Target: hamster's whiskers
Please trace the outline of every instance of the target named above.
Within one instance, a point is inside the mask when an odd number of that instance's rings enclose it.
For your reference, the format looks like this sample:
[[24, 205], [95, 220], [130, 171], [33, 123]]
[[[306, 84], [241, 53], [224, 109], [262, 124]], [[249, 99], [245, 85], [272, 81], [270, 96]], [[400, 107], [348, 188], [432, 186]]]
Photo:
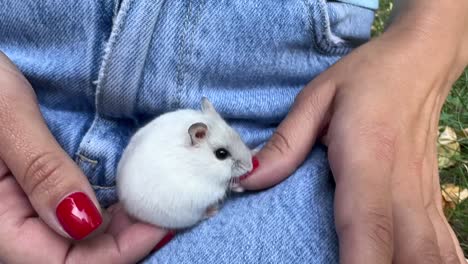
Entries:
[[233, 170], [231, 171], [237, 171], [235, 170], [242, 172], [240, 176], [236, 177], [233, 178], [238, 178], [243, 175], [249, 172], [249, 170], [240, 162], [242, 161], [236, 160], [233, 164], [231, 169]]
[[228, 188], [229, 188], [234, 184], [238, 183], [239, 182], [239, 178], [237, 177], [232, 177], [229, 181]]

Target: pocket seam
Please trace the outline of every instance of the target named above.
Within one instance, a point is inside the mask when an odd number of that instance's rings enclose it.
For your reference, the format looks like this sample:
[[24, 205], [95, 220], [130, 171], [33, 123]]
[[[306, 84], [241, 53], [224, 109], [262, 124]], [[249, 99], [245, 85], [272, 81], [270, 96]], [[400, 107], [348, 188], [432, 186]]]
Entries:
[[107, 186], [97, 185], [91, 184], [91, 185], [94, 189], [101, 190], [113, 190], [117, 187], [114, 185]]
[[[307, 9], [309, 25], [313, 40], [313, 44], [316, 49], [319, 53], [333, 55], [344, 55], [350, 52], [354, 47], [347, 41], [333, 34], [331, 30], [330, 22], [330, 18], [328, 12], [327, 0], [316, 0], [312, 3], [308, 0], [303, 0], [303, 3]], [[338, 43], [331, 39], [331, 35], [332, 35], [341, 41]]]

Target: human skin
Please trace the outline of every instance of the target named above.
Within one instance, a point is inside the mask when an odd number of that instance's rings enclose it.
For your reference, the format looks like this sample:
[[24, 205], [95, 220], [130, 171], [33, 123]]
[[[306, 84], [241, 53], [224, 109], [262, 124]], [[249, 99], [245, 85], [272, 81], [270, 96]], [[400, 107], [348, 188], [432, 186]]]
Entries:
[[318, 139], [328, 145], [328, 158], [336, 182], [335, 205], [335, 221], [339, 242], [340, 263], [464, 263], [463, 254], [455, 235], [443, 214], [437, 162], [436, 142], [440, 112], [451, 87], [468, 63], [468, 1], [409, 0], [396, 2], [392, 22], [382, 35], [361, 46], [339, 61], [308, 84], [297, 97], [290, 111], [267, 144], [257, 155], [260, 167], [240, 184], [247, 189], [254, 190], [267, 188], [279, 183], [293, 173], [303, 161]]
[[[441, 259], [448, 263], [460, 263], [462, 259], [461, 251], [451, 229], [442, 214], [437, 168], [435, 141], [440, 110], [450, 88], [467, 63], [467, 1], [408, 0], [385, 33], [349, 54], [306, 86], [299, 95], [291, 111], [267, 145], [259, 154], [260, 167], [242, 183], [248, 189], [262, 189], [278, 183], [292, 173], [301, 163], [324, 128], [328, 127], [323, 140], [328, 146], [331, 167], [337, 184], [335, 214], [340, 246], [340, 258], [343, 263], [441, 263]], [[100, 209], [85, 176], [60, 147], [48, 130], [39, 111], [34, 93], [28, 82], [7, 58], [0, 53], [0, 120], [0, 179], [0, 261], [8, 263], [103, 263], [133, 263], [145, 256], [165, 234], [164, 230], [133, 221], [116, 206], [107, 211]], [[87, 240], [75, 244], [56, 220], [55, 209], [65, 196], [77, 191], [86, 193], [105, 220], [109, 214], [109, 225], [106, 221], [84, 236], [92, 236]]]
[[[146, 256], [165, 235], [167, 231], [131, 219], [118, 204], [106, 210], [100, 209], [96, 199], [87, 179], [73, 161], [61, 148], [48, 129], [40, 113], [34, 92], [29, 83], [6, 56], [0, 51], [0, 146], [0, 263], [134, 263]], [[56, 215], [56, 209], [64, 197], [77, 192], [87, 195], [96, 208], [93, 212], [94, 225], [84, 224], [84, 228], [74, 225], [75, 230], [71, 230], [71, 235], [61, 226]], [[62, 214], [72, 215], [70, 204], [61, 207]]]

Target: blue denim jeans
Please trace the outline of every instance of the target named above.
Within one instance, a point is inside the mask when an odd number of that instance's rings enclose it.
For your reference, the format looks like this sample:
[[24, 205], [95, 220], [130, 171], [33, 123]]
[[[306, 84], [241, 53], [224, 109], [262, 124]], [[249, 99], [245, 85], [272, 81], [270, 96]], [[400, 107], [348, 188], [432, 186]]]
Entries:
[[[201, 96], [207, 96], [217, 109], [240, 134], [251, 148], [264, 144], [287, 113], [297, 93], [311, 80], [353, 49], [369, 39], [374, 14], [373, 10], [342, 2], [319, 0], [279, 0], [257, 1], [233, 0], [174, 0], [170, 1], [140, 0], [85, 0], [81, 1], [27, 0], [1, 0], [0, 5], [0, 47], [14, 62], [30, 81], [38, 96], [41, 111], [51, 131], [66, 152], [73, 158], [89, 179], [102, 206], [107, 206], [118, 201], [115, 189], [115, 170], [122, 151], [135, 130], [162, 113], [180, 108], [198, 108]], [[338, 249], [333, 216], [334, 184], [328, 168], [325, 148], [316, 146], [301, 167], [284, 182], [267, 190], [230, 196], [218, 215], [177, 236], [162, 249], [144, 260], [149, 263], [333, 263], [338, 261]]]

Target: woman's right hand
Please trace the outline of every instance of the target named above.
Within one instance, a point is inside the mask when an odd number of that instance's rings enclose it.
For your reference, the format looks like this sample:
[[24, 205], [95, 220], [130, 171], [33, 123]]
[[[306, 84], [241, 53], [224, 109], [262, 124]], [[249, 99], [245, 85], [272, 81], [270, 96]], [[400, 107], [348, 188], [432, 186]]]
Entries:
[[35, 94], [30, 84], [8, 58], [0, 51], [0, 208], [0, 263], [134, 263], [146, 256], [163, 237], [167, 231], [131, 220], [117, 204], [107, 211], [102, 210], [87, 179], [78, 167], [61, 147], [51, 134], [39, 110]]

